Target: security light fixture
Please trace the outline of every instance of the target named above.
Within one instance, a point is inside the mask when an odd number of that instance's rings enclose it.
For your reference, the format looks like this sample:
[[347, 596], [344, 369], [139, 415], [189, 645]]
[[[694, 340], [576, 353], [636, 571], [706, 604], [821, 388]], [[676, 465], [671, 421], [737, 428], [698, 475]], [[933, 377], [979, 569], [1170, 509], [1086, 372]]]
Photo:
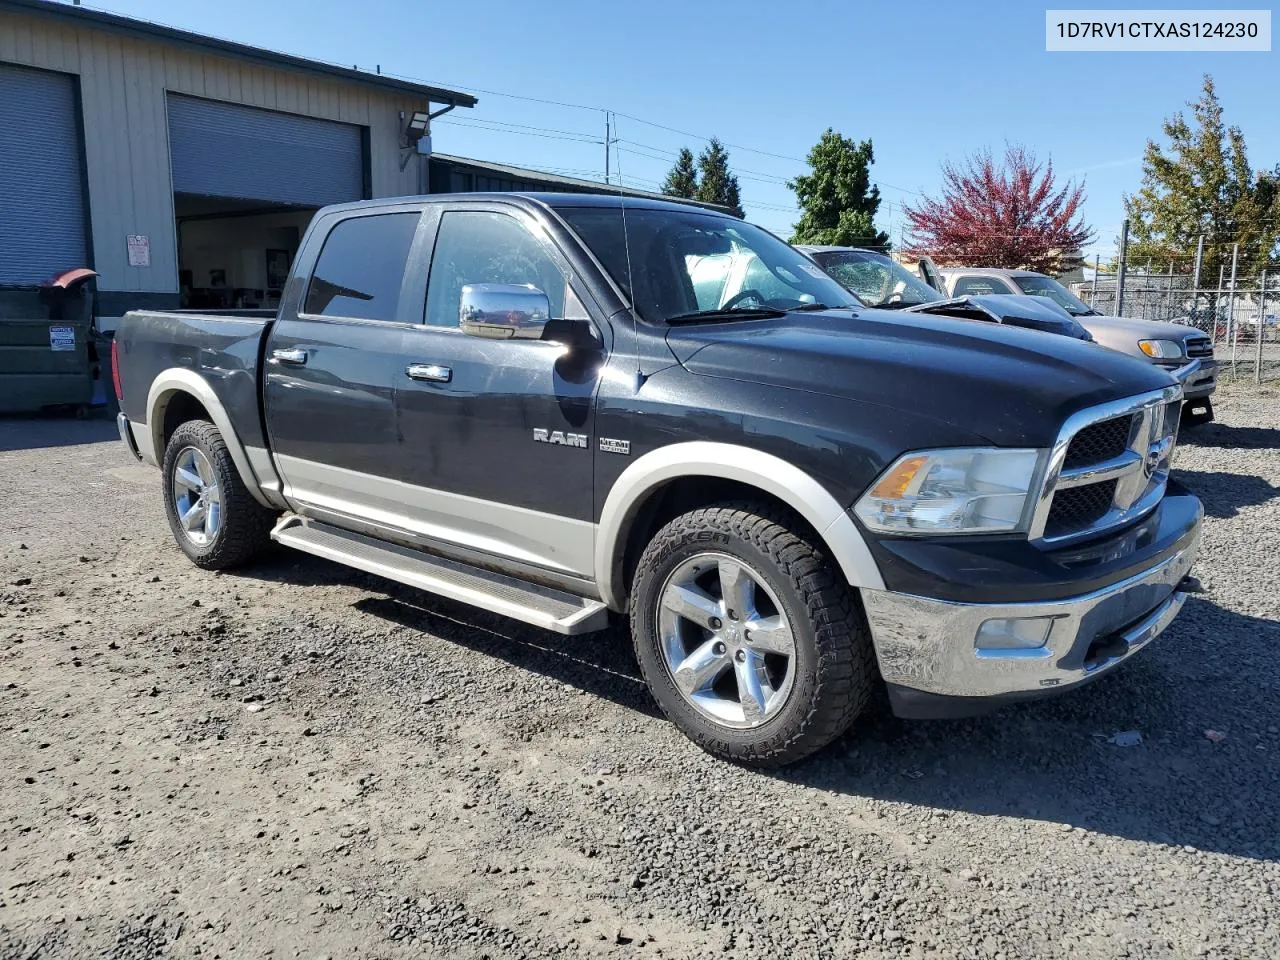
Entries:
[[428, 133], [431, 116], [427, 111], [415, 111], [410, 117], [406, 126], [406, 135], [410, 141], [416, 141]]
[[[430, 130], [431, 121], [454, 109], [456, 104], [451, 102], [434, 111], [414, 111], [405, 124], [400, 169], [403, 171], [411, 158], [415, 153], [420, 156], [429, 156], [432, 151], [432, 142]], [[399, 118], [404, 121], [403, 111]]]

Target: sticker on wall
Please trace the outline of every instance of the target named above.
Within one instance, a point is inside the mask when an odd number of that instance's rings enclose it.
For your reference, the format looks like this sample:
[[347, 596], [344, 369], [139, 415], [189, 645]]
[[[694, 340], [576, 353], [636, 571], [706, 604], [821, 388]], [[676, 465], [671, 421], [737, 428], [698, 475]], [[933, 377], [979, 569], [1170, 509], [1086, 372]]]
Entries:
[[128, 252], [128, 266], [133, 267], [150, 267], [150, 252], [149, 237], [145, 235], [127, 235], [126, 239]]
[[49, 333], [50, 351], [59, 352], [73, 351], [75, 347], [75, 331], [73, 326], [50, 326]]

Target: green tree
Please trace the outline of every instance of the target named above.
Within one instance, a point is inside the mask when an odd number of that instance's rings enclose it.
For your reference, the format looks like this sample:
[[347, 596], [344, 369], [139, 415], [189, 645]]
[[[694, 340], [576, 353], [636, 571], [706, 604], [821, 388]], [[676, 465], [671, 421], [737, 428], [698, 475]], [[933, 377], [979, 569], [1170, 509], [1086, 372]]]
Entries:
[[858, 143], [828, 128], [806, 157], [811, 172], [788, 181], [788, 186], [796, 195], [802, 215], [794, 228], [791, 243], [863, 246], [889, 250], [889, 236], [876, 228], [874, 220], [881, 201], [879, 190], [870, 180], [869, 169], [874, 161], [872, 142], [868, 139]]
[[688, 148], [681, 148], [676, 163], [669, 172], [661, 188], [661, 192], [666, 195], [686, 199], [694, 199], [698, 191], [697, 171], [693, 154]]
[[700, 178], [694, 198], [703, 202], [717, 204], [728, 208], [737, 216], [741, 218], [745, 215], [741, 206], [738, 178], [730, 172], [728, 154], [721, 142], [713, 137], [697, 159]]
[[1274, 174], [1255, 175], [1249, 164], [1244, 137], [1239, 127], [1226, 127], [1212, 77], [1205, 74], [1200, 98], [1190, 104], [1190, 120], [1180, 111], [1163, 122], [1163, 133], [1169, 142], [1167, 148], [1149, 139], [1143, 161], [1143, 185], [1137, 194], [1125, 197], [1126, 212], [1131, 222], [1129, 264], [1151, 262], [1155, 265], [1174, 263], [1176, 271], [1191, 272], [1198, 236], [1205, 236], [1203, 278], [1215, 277], [1220, 266], [1230, 269], [1232, 244], [1240, 243], [1240, 272], [1253, 273], [1274, 259], [1280, 236], [1280, 211]]

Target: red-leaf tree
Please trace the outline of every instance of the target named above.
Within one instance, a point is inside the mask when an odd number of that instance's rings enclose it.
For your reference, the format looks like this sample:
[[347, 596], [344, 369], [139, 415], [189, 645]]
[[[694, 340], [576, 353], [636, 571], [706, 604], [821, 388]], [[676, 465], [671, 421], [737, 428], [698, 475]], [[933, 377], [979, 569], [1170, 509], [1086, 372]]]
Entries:
[[1081, 265], [1080, 250], [1094, 235], [1078, 214], [1084, 195], [1083, 186], [1070, 182], [1058, 189], [1051, 160], [1042, 163], [1021, 146], [1007, 146], [1002, 160], [996, 160], [990, 151], [983, 151], [958, 164], [944, 163], [941, 199], [925, 198], [917, 205], [904, 208], [911, 227], [907, 255], [928, 255], [943, 266], [991, 267], [1032, 270], [1056, 275]]

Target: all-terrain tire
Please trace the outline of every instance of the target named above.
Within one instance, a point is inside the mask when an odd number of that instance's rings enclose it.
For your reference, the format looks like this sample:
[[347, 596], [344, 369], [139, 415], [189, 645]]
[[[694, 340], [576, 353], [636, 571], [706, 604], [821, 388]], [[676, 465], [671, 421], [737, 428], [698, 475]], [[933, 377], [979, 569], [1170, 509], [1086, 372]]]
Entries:
[[[277, 515], [259, 503], [248, 490], [217, 427], [209, 421], [193, 420], [182, 424], [175, 430], [166, 447], [162, 468], [163, 495], [167, 517], [176, 543], [198, 567], [214, 570], [228, 569], [248, 562], [271, 542], [269, 535]], [[220, 511], [220, 523], [214, 534], [199, 542], [185, 530], [179, 516], [174, 478], [180, 455], [191, 447], [200, 451], [208, 461], [216, 481]]]
[[[652, 538], [639, 559], [630, 599], [631, 632], [639, 666], [658, 705], [679, 729], [708, 752], [727, 760], [760, 767], [777, 767], [793, 763], [817, 751], [844, 733], [870, 700], [878, 676], [870, 637], [858, 595], [843, 579], [822, 545], [793, 513], [764, 503], [727, 502], [691, 511], [670, 521]], [[784, 705], [760, 725], [746, 729], [722, 724], [697, 709], [677, 687], [663, 647], [658, 621], [661, 593], [668, 578], [683, 562], [710, 552], [736, 558], [760, 574], [792, 626], [796, 655], [795, 677]]]

